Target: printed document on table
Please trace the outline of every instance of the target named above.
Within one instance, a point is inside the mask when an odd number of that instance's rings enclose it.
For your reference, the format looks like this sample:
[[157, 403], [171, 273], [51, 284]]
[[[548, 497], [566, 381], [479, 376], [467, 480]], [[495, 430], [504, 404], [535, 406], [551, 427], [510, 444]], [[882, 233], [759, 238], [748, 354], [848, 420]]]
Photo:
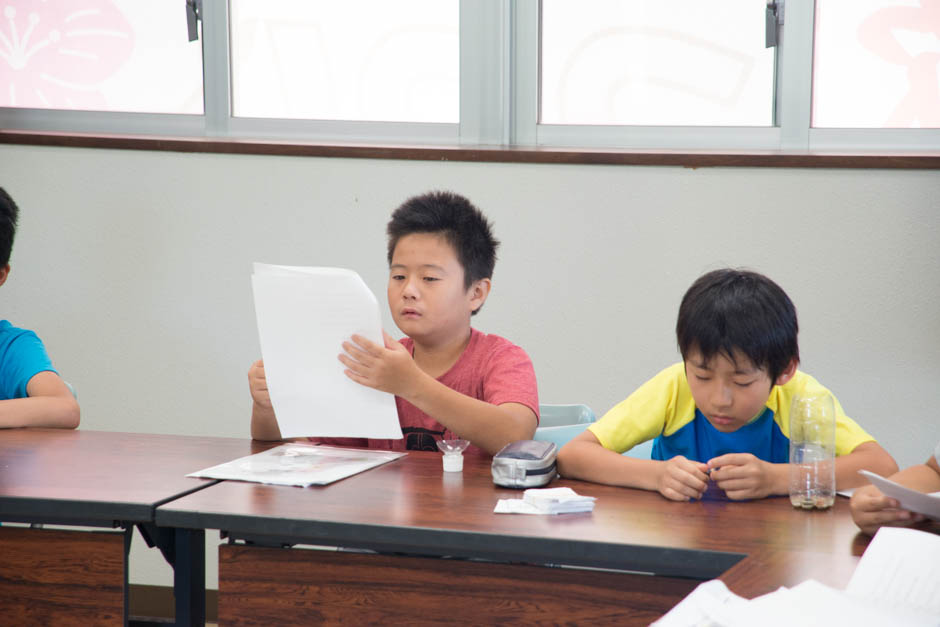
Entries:
[[[881, 527], [866, 549], [846, 589], [847, 593], [855, 599], [867, 599], [898, 612], [918, 612], [933, 619], [929, 624], [940, 625], [940, 535], [915, 529], [895, 527]], [[908, 624], [900, 621], [895, 624]]]
[[358, 334], [378, 344], [384, 343], [378, 301], [359, 275], [351, 270], [338, 268], [282, 266], [255, 263], [252, 281], [259, 336], [268, 388], [282, 437], [318, 436], [323, 437], [363, 437], [398, 439], [402, 437], [393, 395], [358, 384], [344, 374], [344, 365], [336, 358], [342, 351], [342, 342]]
[[912, 512], [923, 514], [935, 520], [940, 520], [940, 493], [923, 493], [906, 487], [867, 470], [858, 470], [864, 476], [884, 494], [899, 501], [901, 507]]
[[835, 625], [850, 625], [854, 627], [881, 627], [885, 625], [903, 625], [907, 627], [937, 627], [940, 623], [940, 535], [914, 529], [882, 527], [864, 552], [845, 591], [834, 589], [810, 578], [790, 588], [782, 587], [770, 593], [748, 600], [734, 594], [718, 579], [701, 584], [681, 602], [655, 623], [653, 627], [793, 627], [831, 627]]
[[312, 485], [324, 485], [370, 469], [397, 459], [406, 454], [389, 451], [344, 448], [298, 443], [280, 445], [264, 452], [244, 457], [186, 475], [192, 477], [247, 481], [277, 485], [285, 485], [306, 487]]

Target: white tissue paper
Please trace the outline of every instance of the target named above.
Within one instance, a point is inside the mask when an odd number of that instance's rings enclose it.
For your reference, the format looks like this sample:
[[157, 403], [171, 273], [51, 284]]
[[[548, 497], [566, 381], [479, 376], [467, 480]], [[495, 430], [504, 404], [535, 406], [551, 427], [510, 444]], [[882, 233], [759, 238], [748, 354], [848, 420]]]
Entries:
[[583, 496], [579, 495], [569, 487], [553, 488], [529, 489], [524, 492], [523, 499], [500, 499], [494, 509], [494, 513], [508, 513], [550, 515], [569, 513], [592, 512], [594, 507], [595, 497]]

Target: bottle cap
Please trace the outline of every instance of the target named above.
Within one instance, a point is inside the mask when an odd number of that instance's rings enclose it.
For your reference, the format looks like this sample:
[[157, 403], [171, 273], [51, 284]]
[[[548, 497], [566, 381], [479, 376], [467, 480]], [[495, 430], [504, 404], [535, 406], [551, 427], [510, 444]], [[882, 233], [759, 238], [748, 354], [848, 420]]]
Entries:
[[443, 458], [443, 470], [447, 472], [460, 472], [463, 468], [463, 460], [462, 453], [470, 444], [468, 440], [460, 439], [453, 439], [451, 440], [441, 440], [437, 441], [438, 448], [444, 453]]
[[443, 454], [443, 470], [447, 472], [460, 472], [463, 468], [463, 457], [461, 453], [454, 454]]

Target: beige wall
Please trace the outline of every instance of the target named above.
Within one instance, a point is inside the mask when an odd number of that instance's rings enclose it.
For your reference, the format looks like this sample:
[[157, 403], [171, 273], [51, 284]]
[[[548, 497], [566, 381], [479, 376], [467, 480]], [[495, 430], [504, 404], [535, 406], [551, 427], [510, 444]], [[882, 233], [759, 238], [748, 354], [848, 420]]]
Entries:
[[[586, 402], [600, 415], [660, 368], [678, 359], [673, 330], [680, 295], [700, 272], [726, 265], [747, 266], [769, 274], [790, 293], [800, 312], [803, 367], [835, 391], [845, 408], [905, 465], [924, 461], [940, 436], [940, 173], [931, 171], [630, 167], [414, 162], [161, 153], [0, 145], [0, 182], [21, 205], [22, 216], [8, 283], [2, 289], [3, 317], [40, 333], [61, 373], [77, 387], [83, 411], [82, 429], [247, 437], [249, 408], [245, 371], [259, 353], [249, 280], [252, 261], [355, 268], [384, 302], [385, 264], [384, 224], [391, 210], [407, 196], [432, 188], [449, 188], [468, 196], [489, 214], [503, 243], [490, 300], [475, 322], [480, 329], [505, 335], [528, 350], [535, 363], [543, 403]], [[170, 584], [169, 569], [135, 538], [131, 582]], [[208, 584], [216, 585], [211, 560]]]

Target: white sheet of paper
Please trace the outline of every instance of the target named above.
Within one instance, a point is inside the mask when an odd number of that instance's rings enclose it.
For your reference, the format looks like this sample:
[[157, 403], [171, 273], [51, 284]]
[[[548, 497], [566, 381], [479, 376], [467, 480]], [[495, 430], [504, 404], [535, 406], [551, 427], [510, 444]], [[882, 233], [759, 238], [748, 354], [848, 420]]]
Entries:
[[731, 592], [721, 580], [714, 579], [699, 584], [694, 590], [662, 617], [653, 623], [651, 627], [707, 627], [727, 625], [732, 623], [735, 610], [749, 601]]
[[781, 588], [771, 593], [755, 598], [745, 605], [736, 607], [732, 620], [724, 624], [736, 627], [750, 627], [754, 625], [765, 627], [791, 627], [798, 624], [802, 627], [831, 627], [835, 625], [850, 625], [854, 627], [882, 627], [886, 625], [904, 625], [908, 627], [928, 627], [935, 623], [925, 621], [926, 617], [917, 612], [912, 612], [903, 608], [893, 608], [870, 599], [854, 597], [843, 591], [832, 588], [810, 578], [791, 588]]
[[296, 443], [282, 445], [261, 453], [254, 454], [188, 474], [189, 477], [196, 477], [255, 482], [269, 484], [307, 487], [311, 485], [324, 485], [359, 473], [402, 457], [405, 453], [380, 450], [345, 448]]
[[[846, 589], [847, 593], [856, 599], [867, 599], [896, 611], [919, 612], [934, 620], [925, 624], [940, 625], [940, 535], [914, 529], [893, 527], [882, 527], [878, 531], [860, 560]], [[895, 624], [910, 624], [904, 621]]]
[[765, 627], [831, 627], [835, 625], [851, 625], [855, 627], [880, 627], [884, 625], [904, 625], [908, 627], [937, 627], [940, 623], [940, 535], [914, 529], [886, 527], [880, 529], [865, 551], [845, 591], [835, 589], [810, 579], [790, 588], [783, 587], [749, 601], [735, 595], [718, 579], [700, 585], [661, 619], [654, 623], [655, 627], [749, 627], [756, 624]]
[[867, 470], [858, 470], [863, 475], [885, 495], [898, 500], [903, 508], [912, 512], [923, 514], [935, 520], [940, 520], [940, 493], [923, 493], [906, 487]]
[[356, 333], [376, 343], [383, 343], [380, 313], [377, 299], [358, 274], [351, 270], [337, 268], [281, 266], [255, 263], [252, 283], [261, 349], [269, 392], [282, 436], [365, 437], [398, 439], [402, 437], [393, 395], [358, 384], [344, 375], [344, 365], [336, 358], [342, 351], [342, 343]]

